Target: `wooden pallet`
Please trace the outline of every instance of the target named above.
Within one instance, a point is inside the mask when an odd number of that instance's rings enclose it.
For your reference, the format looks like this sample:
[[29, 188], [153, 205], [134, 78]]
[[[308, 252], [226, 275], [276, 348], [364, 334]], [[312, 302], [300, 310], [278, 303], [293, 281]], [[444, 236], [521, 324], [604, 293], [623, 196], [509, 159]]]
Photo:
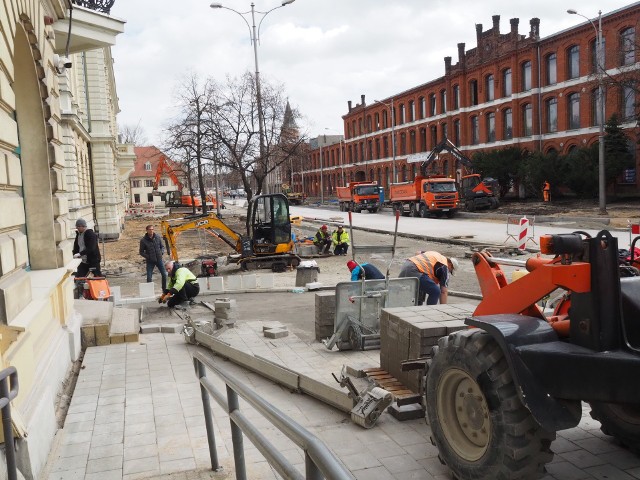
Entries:
[[370, 379], [379, 387], [384, 389], [393, 395], [398, 406], [420, 403], [421, 396], [417, 393], [409, 389], [397, 379], [381, 368], [368, 368], [362, 370], [366, 377]]

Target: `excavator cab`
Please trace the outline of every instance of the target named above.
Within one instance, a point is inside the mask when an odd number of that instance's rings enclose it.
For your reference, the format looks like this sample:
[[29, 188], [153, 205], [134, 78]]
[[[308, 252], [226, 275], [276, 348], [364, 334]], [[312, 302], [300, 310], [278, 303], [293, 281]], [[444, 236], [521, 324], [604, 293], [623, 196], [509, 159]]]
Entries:
[[265, 195], [260, 195], [252, 199], [253, 206], [251, 223], [253, 244], [253, 252], [257, 255], [286, 253], [293, 251], [293, 244], [291, 238], [291, 225], [289, 213], [289, 204], [285, 194], [267, 194]]

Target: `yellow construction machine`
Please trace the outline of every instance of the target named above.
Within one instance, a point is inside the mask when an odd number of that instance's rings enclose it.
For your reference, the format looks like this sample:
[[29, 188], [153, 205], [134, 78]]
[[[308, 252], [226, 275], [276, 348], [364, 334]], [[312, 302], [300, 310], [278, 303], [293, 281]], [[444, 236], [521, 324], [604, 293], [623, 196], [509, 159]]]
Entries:
[[289, 266], [295, 267], [300, 263], [300, 259], [294, 252], [294, 244], [291, 237], [291, 223], [289, 213], [289, 204], [285, 195], [281, 194], [266, 194], [252, 198], [249, 210], [251, 217], [249, 236], [243, 236], [232, 229], [213, 212], [207, 215], [161, 221], [161, 231], [171, 258], [175, 261], [179, 260], [176, 242], [178, 236], [187, 230], [201, 229], [226, 243], [239, 255], [238, 262], [243, 270], [250, 270], [264, 268], [270, 268], [274, 271], [283, 271]]

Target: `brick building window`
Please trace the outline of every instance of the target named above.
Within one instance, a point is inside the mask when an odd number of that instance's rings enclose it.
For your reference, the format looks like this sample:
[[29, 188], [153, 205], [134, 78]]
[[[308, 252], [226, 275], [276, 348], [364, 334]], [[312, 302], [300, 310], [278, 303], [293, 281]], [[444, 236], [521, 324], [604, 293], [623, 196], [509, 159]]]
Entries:
[[630, 65], [635, 63], [635, 27], [631, 27], [621, 31], [620, 35], [621, 65]]
[[359, 118], [358, 121], [358, 135], [362, 135], [363, 131], [363, 123], [362, 118]]
[[376, 159], [380, 159], [381, 158], [380, 139], [378, 138], [376, 138], [375, 143], [375, 151]]
[[460, 146], [461, 131], [460, 128], [460, 120], [456, 119], [455, 121], [454, 119], [454, 143], [456, 146]]
[[383, 154], [385, 158], [389, 156], [389, 148], [388, 137], [385, 136], [383, 139]]
[[447, 138], [448, 138], [448, 125], [447, 123], [443, 123], [442, 128], [442, 139]]
[[600, 110], [598, 102], [599, 94], [599, 90], [600, 89], [596, 88], [591, 91], [591, 117], [593, 126], [599, 126], [601, 117]]
[[415, 104], [413, 100], [409, 101], [409, 107], [408, 111], [409, 115], [409, 122], [413, 122], [415, 119]]
[[512, 109], [508, 108], [503, 111], [503, 139], [513, 139], [513, 130]]
[[354, 119], [352, 122], [352, 134], [355, 138], [356, 134], [356, 122]]
[[576, 45], [570, 47], [567, 51], [567, 78], [571, 79], [579, 77], [579, 47]]
[[496, 138], [495, 125], [495, 113], [491, 112], [486, 115], [486, 126], [487, 142], [495, 142]]
[[423, 128], [419, 130], [420, 135], [420, 143], [421, 151], [423, 152], [427, 151], [427, 149], [426, 128]]
[[510, 68], [508, 68], [502, 71], [502, 89], [503, 97], [507, 97], [512, 95], [512, 73]]
[[492, 76], [491, 74], [486, 76], [485, 81], [486, 99], [487, 103], [489, 101], [493, 101], [494, 99], [494, 92], [495, 84], [493, 74]]
[[431, 144], [432, 148], [436, 146], [434, 145], [437, 145], [437, 126], [431, 126], [430, 128]]
[[532, 87], [532, 68], [530, 60], [525, 62], [521, 64], [521, 91], [529, 91]]
[[460, 91], [459, 84], [458, 86], [457, 84], [453, 86], [453, 109], [457, 111], [460, 107]]
[[372, 120], [371, 115], [368, 115], [366, 121], [366, 131], [370, 133], [371, 131], [372, 133]]
[[554, 96], [554, 98], [547, 99], [545, 103], [546, 115], [546, 121], [547, 133], [552, 133], [557, 132], [557, 118], [558, 120], [557, 111], [557, 100]]
[[479, 104], [478, 103], [478, 84], [477, 80], [472, 80], [469, 84], [470, 101], [470, 105], [474, 106]]
[[386, 110], [385, 110], [382, 115], [382, 126], [384, 129], [388, 128], [388, 115]]
[[580, 128], [580, 97], [578, 93], [573, 93], [567, 96], [568, 116], [568, 129], [576, 129]]
[[447, 101], [447, 95], [446, 90], [442, 89], [440, 93], [440, 103], [441, 107], [440, 109], [441, 113], [446, 113], [447, 111], [447, 105], [446, 107]]
[[546, 77], [546, 85], [552, 85], [557, 83], [557, 59], [555, 53], [550, 53], [552, 54], [547, 55], [545, 59]]
[[416, 139], [416, 134], [415, 130], [412, 130], [410, 133], [410, 153], [415, 153], [417, 152]]
[[420, 97], [419, 100], [419, 117], [420, 119], [424, 119], [426, 115], [426, 101], [425, 97]]
[[478, 118], [477, 116], [473, 116], [472, 118], [471, 116], [471, 143], [476, 146], [479, 142], [479, 127]]
[[429, 97], [429, 116], [435, 116], [436, 114], [436, 95], [434, 94], [430, 94]]
[[403, 124], [406, 122], [405, 111], [405, 106], [404, 104], [400, 104], [399, 109], [399, 124]]
[[522, 112], [523, 136], [531, 136], [533, 133], [533, 125], [532, 108], [532, 104], [527, 104], [523, 106]]
[[633, 120], [635, 116], [635, 108], [636, 104], [635, 99], [635, 89], [630, 86], [626, 86], [622, 88], [621, 95], [620, 103], [621, 107], [621, 116], [623, 122], [627, 122]]
[[407, 151], [406, 148], [407, 144], [406, 139], [406, 134], [404, 131], [401, 135], [400, 140], [400, 155], [405, 155]]
[[374, 116], [375, 131], [380, 130], [380, 117], [379, 113], [375, 113]]

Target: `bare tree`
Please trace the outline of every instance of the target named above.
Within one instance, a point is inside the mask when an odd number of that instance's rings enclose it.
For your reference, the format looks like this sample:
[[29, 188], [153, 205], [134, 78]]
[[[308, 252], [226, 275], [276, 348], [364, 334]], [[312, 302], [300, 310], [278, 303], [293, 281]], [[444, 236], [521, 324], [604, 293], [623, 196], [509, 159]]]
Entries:
[[147, 144], [148, 140], [145, 132], [139, 121], [135, 126], [125, 124], [120, 127], [119, 135], [120, 137], [120, 143], [127, 144], [132, 144], [136, 146], [143, 146]]

